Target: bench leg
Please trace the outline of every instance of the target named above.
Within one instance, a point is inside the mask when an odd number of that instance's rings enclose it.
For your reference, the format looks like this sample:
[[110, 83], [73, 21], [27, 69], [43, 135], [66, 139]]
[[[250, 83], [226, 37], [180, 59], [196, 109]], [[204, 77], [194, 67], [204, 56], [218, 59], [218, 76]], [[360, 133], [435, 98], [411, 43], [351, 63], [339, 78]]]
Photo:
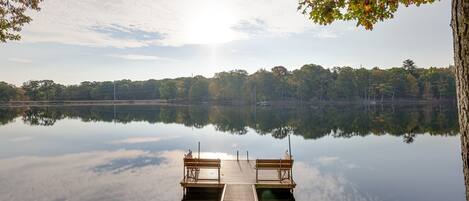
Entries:
[[258, 169], [256, 167], [256, 183], [258, 183]]

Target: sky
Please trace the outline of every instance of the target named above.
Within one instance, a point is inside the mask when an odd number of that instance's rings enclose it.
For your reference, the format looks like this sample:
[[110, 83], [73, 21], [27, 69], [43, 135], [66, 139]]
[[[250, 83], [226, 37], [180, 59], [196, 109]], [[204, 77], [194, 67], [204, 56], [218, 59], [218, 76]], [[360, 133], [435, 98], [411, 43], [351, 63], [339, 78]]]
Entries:
[[48, 0], [43, 3], [41, 12], [29, 12], [34, 20], [21, 31], [22, 40], [0, 44], [0, 80], [17, 85], [29, 80], [50, 79], [63, 84], [77, 84], [83, 81], [98, 81], [128, 79], [135, 80], [160, 79], [200, 75], [211, 77], [217, 72], [242, 69], [252, 73], [259, 69], [268, 69], [280, 65], [292, 70], [300, 68], [304, 64], [318, 64], [328, 68], [343, 66], [371, 68], [377, 66], [383, 68], [401, 66], [404, 59], [413, 59], [418, 67], [445, 67], [453, 63], [452, 36], [450, 24], [451, 5], [449, 0], [442, 0], [430, 5], [400, 7], [393, 19], [376, 24], [372, 32], [355, 26], [356, 22], [336, 22], [328, 26], [316, 25], [297, 10], [298, 0], [259, 0], [255, 1], [239, 0], [199, 0], [195, 1], [181, 0], [141, 0], [137, 1], [125, 0], [82, 0], [78, 1]]

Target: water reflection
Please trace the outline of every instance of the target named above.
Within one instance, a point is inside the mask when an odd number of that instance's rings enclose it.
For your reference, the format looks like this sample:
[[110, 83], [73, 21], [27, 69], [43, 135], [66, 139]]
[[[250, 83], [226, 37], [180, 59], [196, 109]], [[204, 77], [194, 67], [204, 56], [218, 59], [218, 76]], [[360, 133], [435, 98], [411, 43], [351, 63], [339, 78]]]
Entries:
[[118, 173], [129, 170], [133, 170], [133, 169], [145, 167], [145, 166], [158, 165], [163, 162], [164, 162], [164, 158], [159, 157], [143, 156], [142, 157], [134, 158], [122, 158], [116, 159], [109, 161], [109, 163], [101, 165], [99, 165], [93, 168], [93, 171], [100, 173], [110, 172], [113, 173]]
[[137, 150], [122, 150], [118, 151], [98, 151], [47, 157], [26, 156], [0, 160], [0, 200], [32, 200], [43, 201], [58, 200], [76, 201], [89, 200], [149, 200], [180, 200], [181, 194], [178, 182], [181, 177], [180, 168], [180, 157], [182, 152], [174, 151], [154, 153]]
[[[297, 184], [294, 194], [295, 200], [366, 200], [370, 201], [421, 200], [432, 201], [464, 199], [464, 187], [460, 154], [457, 119], [454, 105], [367, 106], [320, 106], [318, 107], [185, 107], [129, 106], [40, 107], [22, 108], [0, 108], [0, 158], [0, 200], [182, 200], [182, 189], [179, 184], [182, 177], [182, 150], [197, 150], [197, 140], [202, 142], [202, 157], [229, 159], [234, 157], [238, 148], [243, 154], [248, 150], [251, 158], [281, 157], [288, 146], [285, 136], [291, 134], [295, 163], [293, 176]], [[276, 195], [267, 191], [266, 198]]]
[[[150, 152], [139, 150], [119, 150], [117, 151], [97, 151], [55, 156], [26, 156], [0, 160], [0, 200], [66, 200], [70, 201], [81, 200], [182, 200], [182, 188], [178, 185], [181, 178], [182, 160], [183, 151]], [[369, 196], [358, 191], [354, 185], [341, 176], [322, 173], [317, 165], [298, 162], [294, 167], [297, 185], [294, 196], [298, 200], [320, 200], [324, 201], [341, 200], [372, 200]], [[269, 192], [260, 192], [265, 199], [274, 196]], [[203, 153], [206, 158], [217, 153]], [[292, 200], [291, 197], [281, 197], [286, 200]], [[289, 194], [277, 194], [283, 196]]]
[[6, 108], [0, 109], [0, 124], [7, 124], [13, 121], [16, 117], [21, 116], [23, 121], [27, 124], [35, 126], [53, 126], [57, 121], [67, 118], [77, 118], [85, 122], [106, 122], [127, 123], [139, 121], [144, 121], [150, 123], [175, 123], [196, 128], [202, 128], [208, 125], [214, 125], [217, 131], [240, 135], [246, 134], [250, 128], [262, 135], [270, 135], [275, 138], [283, 138], [290, 134], [299, 135], [307, 139], [317, 139], [329, 135], [346, 138], [354, 136], [379, 135], [388, 134], [398, 136], [402, 136], [403, 142], [408, 143], [414, 142], [416, 135], [426, 133], [433, 135], [456, 135], [458, 130], [457, 112], [454, 105], [427, 105], [381, 106], [343, 105], [335, 106], [325, 105], [313, 107], [285, 107], [281, 108], [271, 107], [199, 107], [137, 106], [98, 106], [76, 107], [42, 107], [20, 108]]

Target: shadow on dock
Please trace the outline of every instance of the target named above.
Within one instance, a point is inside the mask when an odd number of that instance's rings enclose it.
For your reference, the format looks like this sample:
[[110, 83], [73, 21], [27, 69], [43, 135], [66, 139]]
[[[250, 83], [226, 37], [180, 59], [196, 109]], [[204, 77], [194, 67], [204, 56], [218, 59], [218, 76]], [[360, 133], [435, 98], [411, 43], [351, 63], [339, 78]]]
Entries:
[[[187, 188], [185, 194], [182, 199], [182, 201], [220, 201], [222, 198], [223, 188], [200, 188], [196, 187], [194, 188]], [[294, 195], [290, 190], [286, 189], [256, 189], [256, 192], [258, 201], [295, 201]]]
[[290, 190], [286, 189], [256, 189], [257, 193], [258, 200], [261, 201], [295, 201], [294, 195], [293, 194]]
[[181, 201], [220, 201], [221, 199], [223, 189], [221, 188], [199, 188], [195, 187], [197, 188], [186, 188], [186, 192], [183, 197]]

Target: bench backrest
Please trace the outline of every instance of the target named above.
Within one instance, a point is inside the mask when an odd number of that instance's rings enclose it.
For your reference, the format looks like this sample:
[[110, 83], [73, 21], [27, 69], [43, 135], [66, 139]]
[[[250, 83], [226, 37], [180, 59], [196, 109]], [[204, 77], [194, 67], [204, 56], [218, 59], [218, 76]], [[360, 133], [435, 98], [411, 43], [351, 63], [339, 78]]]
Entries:
[[294, 161], [289, 159], [257, 159], [256, 162], [256, 168], [267, 169], [274, 169], [285, 168], [289, 169], [292, 168], [293, 164]]
[[189, 158], [184, 158], [184, 166], [192, 167], [209, 168], [219, 168], [221, 163], [220, 159], [207, 159]]
[[220, 160], [221, 159], [203, 159], [199, 158], [201, 159], [197, 158], [184, 158], [184, 162], [218, 162], [219, 164]]

